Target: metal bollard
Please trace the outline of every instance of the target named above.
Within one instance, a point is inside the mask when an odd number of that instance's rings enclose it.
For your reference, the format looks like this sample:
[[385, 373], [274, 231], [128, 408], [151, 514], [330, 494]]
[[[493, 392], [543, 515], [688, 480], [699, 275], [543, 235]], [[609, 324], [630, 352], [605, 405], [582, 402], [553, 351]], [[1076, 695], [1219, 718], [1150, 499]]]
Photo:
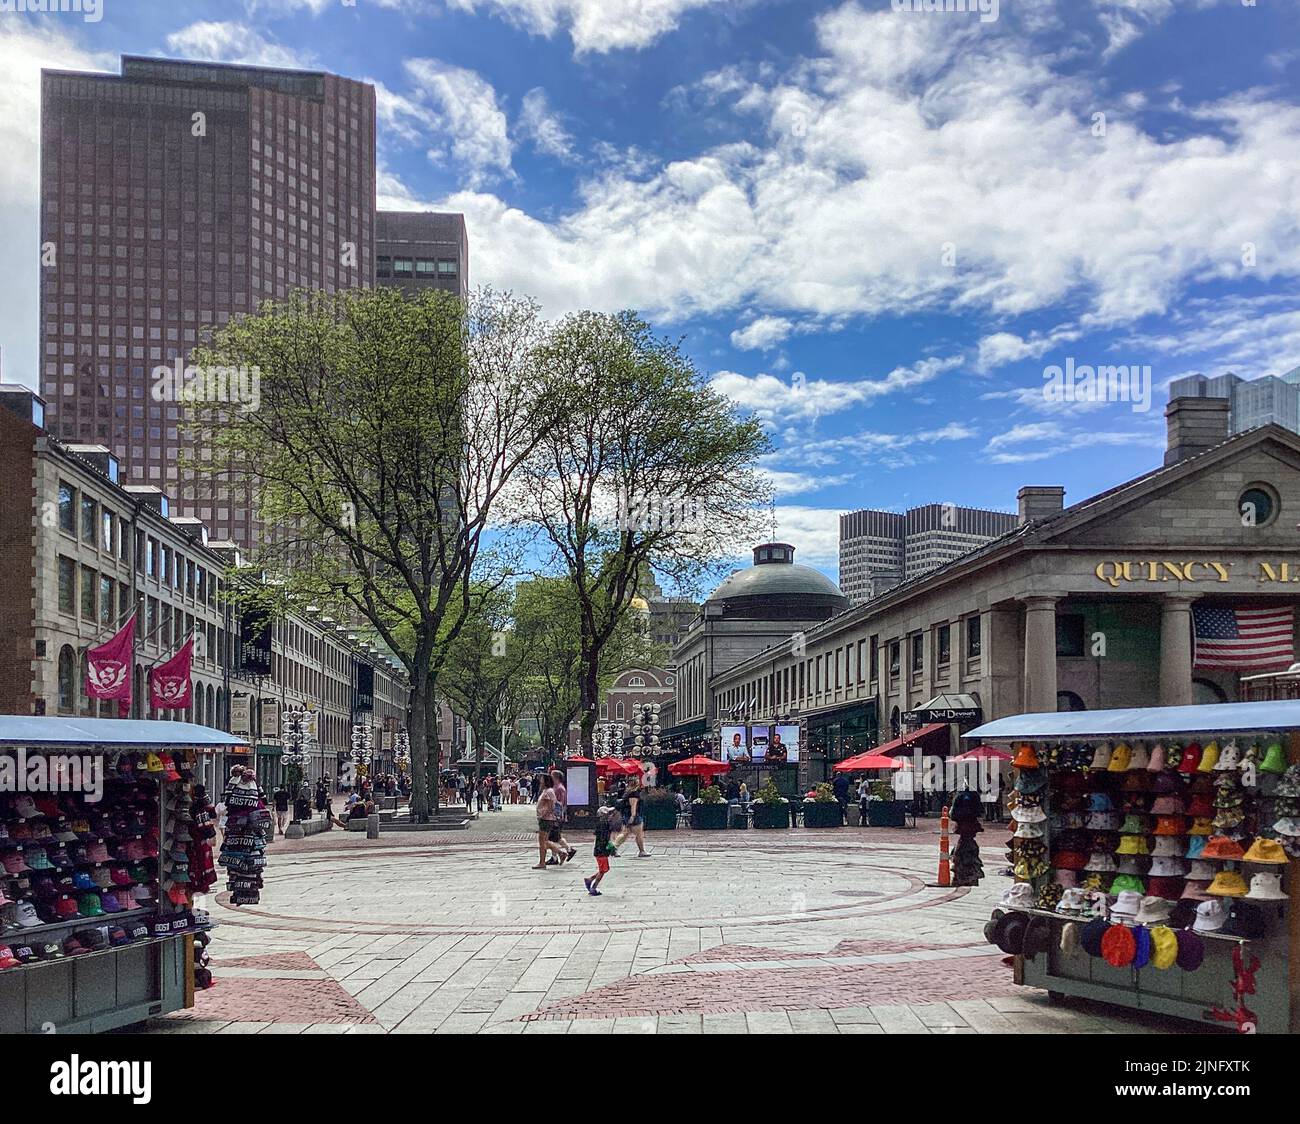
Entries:
[[367, 817], [367, 839], [380, 839], [380, 819], [378, 814], [372, 814]]

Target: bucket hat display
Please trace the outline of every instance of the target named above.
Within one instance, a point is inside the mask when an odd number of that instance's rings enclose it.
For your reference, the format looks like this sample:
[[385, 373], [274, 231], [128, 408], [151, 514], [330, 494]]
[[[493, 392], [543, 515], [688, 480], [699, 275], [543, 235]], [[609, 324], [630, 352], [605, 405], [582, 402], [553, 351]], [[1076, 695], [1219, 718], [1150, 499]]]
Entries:
[[1157, 817], [1153, 833], [1158, 836], [1180, 836], [1184, 834], [1184, 817], [1176, 815], [1165, 815]]
[[1183, 857], [1190, 859], [1197, 859], [1201, 857], [1208, 839], [1207, 835], [1193, 835], [1188, 838], [1188, 845]]
[[1018, 824], [1030, 823], [1035, 824], [1040, 824], [1047, 820], [1047, 814], [1039, 805], [1026, 805], [1022, 803], [1016, 806], [1015, 817]]
[[1093, 957], [1101, 957], [1103, 940], [1110, 927], [1110, 923], [1103, 918], [1098, 917], [1084, 924], [1079, 934], [1080, 946], [1089, 955]]
[[1126, 891], [1131, 891], [1141, 895], [1144, 891], [1144, 884], [1141, 877], [1129, 874], [1118, 874], [1111, 884], [1109, 893], [1114, 896]]
[[1094, 792], [1089, 795], [1089, 810], [1093, 812], [1109, 812], [1114, 811], [1114, 805], [1108, 793], [1102, 792]]
[[1148, 896], [1164, 898], [1174, 902], [1179, 901], [1184, 895], [1184, 879], [1177, 877], [1153, 876], [1147, 880], [1147, 890]]
[[1127, 767], [1130, 771], [1142, 770], [1147, 772], [1150, 762], [1150, 752], [1144, 743], [1132, 748]]
[[1122, 834], [1141, 835], [1145, 835], [1148, 829], [1144, 821], [1145, 817], [1136, 813], [1129, 813], [1125, 817], [1119, 830]]
[[1179, 816], [1186, 814], [1186, 805], [1179, 795], [1172, 794], [1157, 796], [1150, 809], [1151, 814], [1158, 816], [1174, 815]]
[[999, 906], [1004, 908], [1025, 910], [1035, 908], [1034, 889], [1029, 883], [1015, 883], [1006, 889], [999, 900]]
[[1252, 876], [1248, 893], [1244, 896], [1251, 900], [1286, 901], [1289, 897], [1281, 885], [1281, 873], [1265, 872], [1258, 872]]
[[1107, 930], [1101, 941], [1101, 954], [1108, 964], [1117, 968], [1128, 966], [1132, 963], [1136, 952], [1136, 941], [1132, 931], [1127, 926], [1120, 924], [1112, 924]]
[[1129, 770], [1132, 751], [1130, 746], [1124, 742], [1120, 742], [1112, 751], [1107, 767], [1109, 772], [1123, 772]]
[[1185, 971], [1194, 971], [1199, 969], [1204, 959], [1205, 948], [1204, 943], [1194, 930], [1188, 929], [1181, 929], [1176, 931], [1176, 937], [1178, 944], [1178, 951], [1176, 962], [1179, 968]]
[[1258, 772], [1272, 774], [1283, 774], [1287, 768], [1286, 756], [1280, 743], [1274, 742], [1268, 745], [1263, 758], [1258, 765]]
[[1201, 758], [1201, 747], [1194, 742], [1183, 748], [1177, 768], [1180, 773], [1189, 775], [1197, 771]]
[[1131, 920], [1137, 917], [1143, 900], [1143, 893], [1125, 890], [1118, 893], [1116, 902], [1111, 906], [1110, 915], [1113, 921]]
[[1214, 766], [1215, 770], [1220, 771], [1237, 770], [1241, 764], [1241, 754], [1239, 748], [1235, 742], [1231, 742], [1222, 749], [1217, 762]]
[[1103, 770], [1108, 768], [1112, 758], [1112, 750], [1107, 744], [1099, 744], [1095, 748], [1089, 767], [1095, 770]]
[[1153, 858], [1149, 873], [1155, 877], [1181, 878], [1188, 876], [1189, 864], [1181, 858], [1167, 857], [1162, 857]]
[[1150, 853], [1150, 848], [1145, 835], [1122, 835], [1115, 853], [1119, 855], [1146, 855]]
[[1149, 761], [1147, 765], [1148, 771], [1155, 773], [1164, 770], [1166, 766], [1166, 749], [1162, 743], [1157, 743], [1151, 752]]
[[1119, 858], [1118, 868], [1118, 873], [1141, 876], [1146, 873], [1142, 865], [1142, 860], [1133, 855], [1126, 855]]
[[1219, 759], [1220, 751], [1217, 742], [1211, 741], [1204, 748], [1196, 770], [1200, 773], [1209, 773], [1213, 771]]
[[1085, 868], [1090, 871], [1107, 872], [1115, 872], [1118, 867], [1117, 861], [1112, 853], [1096, 852], [1089, 857]]
[[1080, 851], [1062, 851], [1054, 857], [1053, 862], [1058, 874], [1074, 876], [1074, 872], [1083, 870], [1087, 867], [1088, 857]]
[[1183, 858], [1186, 848], [1182, 837], [1160, 836], [1154, 842], [1151, 853], [1155, 857], [1172, 857]]
[[1209, 816], [1195, 818], [1188, 829], [1188, 834], [1206, 836], [1213, 834], [1213, 825]]

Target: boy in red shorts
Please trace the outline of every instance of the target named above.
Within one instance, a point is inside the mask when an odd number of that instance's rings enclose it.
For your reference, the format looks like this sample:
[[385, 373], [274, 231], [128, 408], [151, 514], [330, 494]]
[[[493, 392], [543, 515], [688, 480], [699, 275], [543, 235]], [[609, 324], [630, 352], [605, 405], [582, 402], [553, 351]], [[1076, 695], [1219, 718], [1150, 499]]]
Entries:
[[597, 873], [583, 880], [589, 894], [593, 896], [600, 896], [599, 885], [604, 876], [609, 870], [609, 858], [618, 854], [610, 841], [612, 833], [618, 825], [619, 815], [616, 809], [605, 805], [598, 810], [594, 831], [595, 839], [593, 850], [597, 865]]

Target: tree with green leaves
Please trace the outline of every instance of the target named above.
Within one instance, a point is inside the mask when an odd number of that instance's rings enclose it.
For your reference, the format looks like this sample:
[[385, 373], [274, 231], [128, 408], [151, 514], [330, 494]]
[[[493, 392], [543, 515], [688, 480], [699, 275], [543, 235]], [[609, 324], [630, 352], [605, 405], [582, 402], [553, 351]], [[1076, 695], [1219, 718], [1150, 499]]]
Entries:
[[578, 690], [584, 752], [590, 753], [597, 716], [602, 655], [624, 618], [649, 568], [686, 587], [714, 569], [753, 535], [769, 490], [756, 462], [770, 444], [759, 422], [710, 387], [677, 343], [661, 339], [637, 315], [582, 312], [565, 318], [553, 328], [538, 355], [547, 370], [551, 394], [560, 406], [558, 421], [544, 435], [523, 476], [533, 501], [527, 517], [542, 531], [577, 602], [579, 634]]
[[556, 420], [559, 403], [547, 390], [546, 368], [536, 362], [546, 329], [534, 302], [484, 291], [465, 301], [434, 290], [409, 299], [391, 288], [334, 293], [300, 293], [226, 325], [191, 359], [198, 369], [256, 372], [260, 399], [255, 409], [209, 400], [195, 403], [196, 467], [214, 473], [222, 487], [251, 490], [264, 529], [251, 565], [277, 575], [261, 595], [366, 623], [405, 666], [410, 686], [409, 711], [414, 818], [425, 821], [437, 804], [437, 682], [452, 645], [475, 609], [471, 578], [491, 568], [492, 521], [515, 478]]

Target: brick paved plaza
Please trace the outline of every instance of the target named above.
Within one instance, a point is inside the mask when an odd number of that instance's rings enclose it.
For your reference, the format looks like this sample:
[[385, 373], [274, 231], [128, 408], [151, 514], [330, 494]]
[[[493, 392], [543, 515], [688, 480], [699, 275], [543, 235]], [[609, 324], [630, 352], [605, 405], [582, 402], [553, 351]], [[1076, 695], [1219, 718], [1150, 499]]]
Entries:
[[652, 858], [637, 860], [631, 841], [615, 861], [602, 897], [587, 896], [580, 880], [594, 868], [589, 838], [574, 835], [580, 853], [568, 867], [536, 872], [530, 807], [483, 815], [467, 832], [391, 833], [376, 841], [341, 831], [273, 846], [261, 905], [235, 910], [218, 897], [207, 902], [218, 927], [211, 948], [216, 987], [198, 994], [195, 1009], [152, 1022], [152, 1032], [280, 1033], [885, 1032], [980, 1033], [1105, 1032], [1171, 1029], [1150, 1019], [1098, 1006], [1053, 1007], [1041, 992], [1015, 987], [999, 953], [983, 941], [981, 929], [1007, 880], [998, 874], [1001, 830], [983, 834], [987, 879], [978, 889], [934, 889], [938, 836], [925, 820], [917, 830], [856, 829], [651, 834]]

